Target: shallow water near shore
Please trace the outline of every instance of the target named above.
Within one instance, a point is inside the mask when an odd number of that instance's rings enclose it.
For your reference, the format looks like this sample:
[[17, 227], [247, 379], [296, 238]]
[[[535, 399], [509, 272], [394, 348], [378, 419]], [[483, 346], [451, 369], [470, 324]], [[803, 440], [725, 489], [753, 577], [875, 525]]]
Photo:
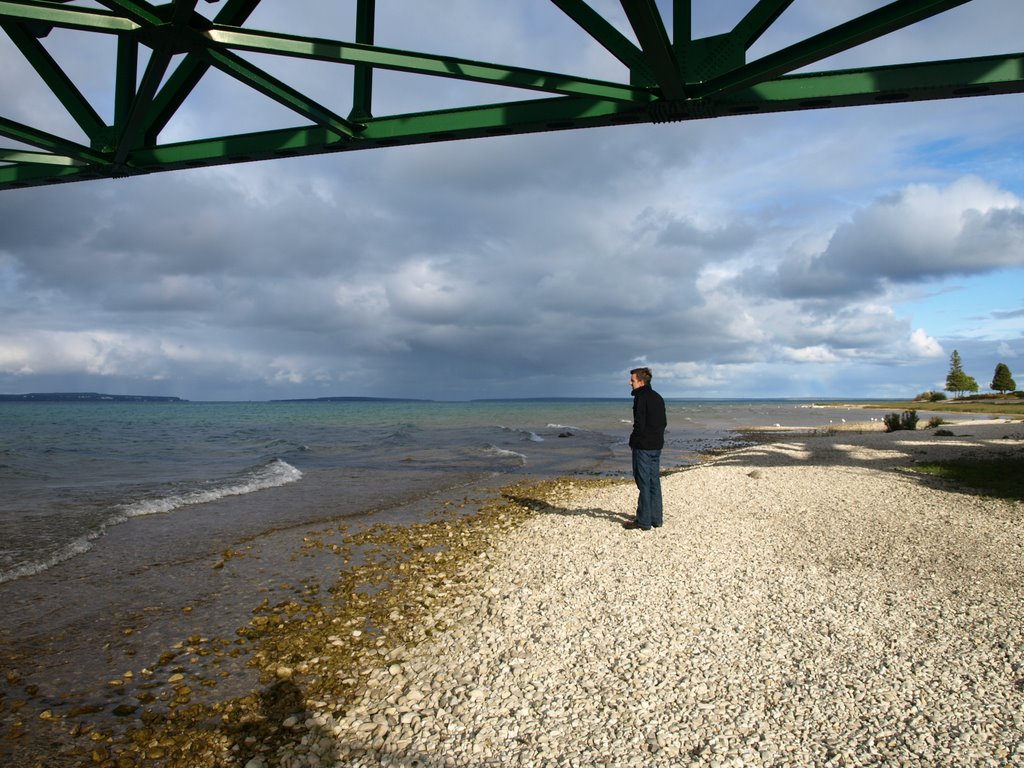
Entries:
[[[251, 691], [259, 682], [247, 663], [251, 647], [238, 634], [261, 605], [303, 600], [334, 583], [340, 571], [360, 563], [360, 551], [345, 547], [347, 538], [372, 524], [405, 525], [434, 517], [465, 514], [509, 482], [566, 475], [625, 476], [628, 472], [629, 400], [472, 403], [130, 404], [1, 405], [0, 476], [5, 492], [0, 502], [1, 598], [7, 610], [0, 636], [4, 675], [0, 680], [0, 756], [22, 754], [40, 715], [72, 713], [110, 729], [132, 727], [140, 698], [154, 708], [222, 700]], [[821, 409], [795, 401], [671, 401], [663, 468], [687, 464], [714, 450], [739, 444], [734, 430], [779, 424], [810, 428], [873, 417], [857, 408]]]
[[[242, 539], [273, 527], [303, 522], [311, 515], [301, 504], [312, 495], [310, 487], [346, 487], [346, 501], [327, 516], [356, 514], [391, 506], [401, 498], [495, 474], [529, 474], [543, 477], [580, 472], [621, 473], [628, 463], [629, 399], [620, 400], [441, 403], [370, 402], [316, 403], [2, 403], [0, 409], [0, 582], [28, 576], [86, 553], [113, 528], [148, 517], [166, 515], [172, 521], [184, 520], [186, 511], [198, 509], [213, 516], [233, 497], [252, 499], [279, 487], [303, 488], [294, 504], [288, 494], [266, 515], [255, 505], [219, 525]], [[668, 401], [670, 427], [662, 463], [668, 466], [692, 462], [709, 447], [735, 438], [729, 431], [757, 425], [820, 426], [869, 416], [855, 409], [823, 409], [802, 401], [700, 401]]]

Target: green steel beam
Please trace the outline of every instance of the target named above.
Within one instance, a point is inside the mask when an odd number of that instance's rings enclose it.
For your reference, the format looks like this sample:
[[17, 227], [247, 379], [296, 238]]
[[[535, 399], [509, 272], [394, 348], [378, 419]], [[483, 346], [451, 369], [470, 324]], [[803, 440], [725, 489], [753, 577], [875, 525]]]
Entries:
[[737, 115], [840, 107], [861, 106], [988, 95], [1024, 94], [1024, 54], [1011, 55], [792, 75], [788, 75], [707, 101], [659, 102], [652, 106], [655, 123]]
[[662, 95], [671, 100], [683, 99], [686, 95], [686, 88], [680, 66], [670, 42], [659, 12], [653, 0], [621, 0], [623, 8], [645, 55], [656, 78]]
[[766, 56], [752, 63], [740, 66], [703, 84], [696, 89], [697, 95], [704, 96], [739, 89], [792, 71], [850, 49], [971, 1], [967, 0], [898, 0], [825, 32]]
[[654, 85], [656, 81], [642, 50], [633, 43], [614, 26], [582, 0], [552, 0], [553, 4], [569, 17], [597, 42], [618, 60], [627, 67], [631, 74], [631, 83], [637, 85]]
[[16, 141], [57, 156], [67, 156], [87, 164], [100, 166], [107, 163], [103, 155], [79, 144], [28, 126], [0, 117], [0, 136], [9, 139]]
[[[567, 129], [581, 127], [646, 122], [650, 119], [644, 110], [624, 107], [618, 103], [592, 99], [571, 99], [557, 98], [379, 118], [367, 122], [367, 128], [358, 141], [343, 141], [323, 127], [301, 127], [172, 144], [137, 152], [134, 157], [137, 166], [149, 172], [182, 169], [254, 160], [300, 156], [325, 152], [380, 148], [410, 144]], [[0, 167], [0, 184], [9, 180]]]
[[502, 66], [459, 58], [431, 55], [323, 39], [241, 30], [215, 26], [202, 34], [210, 41], [209, 51], [219, 47], [236, 50], [278, 54], [327, 62], [370, 65], [375, 68], [518, 88], [543, 91], [571, 96], [588, 96], [625, 101], [648, 101], [651, 97], [649, 89], [519, 67]]
[[[367, 64], [355, 64], [353, 72], [353, 105], [348, 119], [359, 122], [372, 117], [372, 101], [373, 67]], [[358, 44], [372, 46], [374, 41], [375, 23], [375, 0], [357, 0], [356, 25], [355, 39]]]
[[691, 0], [673, 0], [673, 46], [680, 71], [685, 82], [691, 81], [690, 75], [691, 65], [690, 61], [692, 40], [692, 11]]
[[66, 8], [56, 3], [39, 0], [0, 0], [0, 19], [15, 21], [35, 21], [70, 29], [108, 33], [130, 32], [139, 29], [140, 25], [128, 19], [108, 12], [85, 8]]
[[127, 122], [135, 95], [138, 78], [138, 65], [140, 44], [135, 36], [123, 35], [118, 38], [114, 98], [114, 125], [123, 125]]
[[95, 110], [53, 58], [39, 40], [22, 25], [2, 21], [0, 25], [53, 93], [57, 97], [87, 136], [94, 137], [100, 135], [105, 128], [105, 124]]
[[[938, 61], [929, 63], [896, 65], [888, 67], [793, 75], [758, 84], [748, 92], [747, 98], [770, 103], [779, 101], [794, 102], [801, 108], [832, 106], [837, 102], [846, 107], [852, 98], [859, 104], [868, 99], [876, 103], [1021, 92], [1021, 83], [1024, 78], [1024, 53], [1010, 56], [985, 57], [949, 62]], [[805, 103], [808, 99], [819, 100], [815, 103]]]
[[759, 0], [756, 4], [740, 22], [734, 28], [732, 33], [740, 42], [745, 50], [749, 49], [779, 18], [792, 4], [795, 0]]
[[181, 25], [188, 22], [197, 4], [198, 0], [172, 0], [172, 15], [170, 21], [172, 24]]
[[352, 138], [362, 127], [337, 115], [268, 74], [253, 66], [232, 52], [211, 48], [203, 52], [214, 66], [316, 124], [327, 128], [338, 136]]
[[68, 166], [84, 166], [85, 162], [70, 157], [46, 153], [0, 149], [0, 162]]
[[165, 47], [161, 46], [153, 51], [138, 88], [131, 100], [124, 123], [115, 126], [118, 137], [112, 160], [115, 167], [122, 168], [127, 161], [129, 152], [142, 144], [145, 117], [153, 98], [171, 62], [172, 52]]
[[[377, 46], [376, 0], [356, 0], [353, 40], [309, 37], [245, 26], [261, 0], [220, 0], [211, 18], [202, 13], [197, 0], [173, 0], [159, 4], [139, 0], [12, 0], [0, 0], [0, 27], [39, 78], [35, 85], [49, 90], [87, 138], [83, 141], [21, 122], [0, 103], [0, 145], [0, 181], [0, 189], [141, 174], [266, 159], [535, 132], [724, 117], [734, 115], [1024, 92], [1024, 52], [1004, 52], [984, 57], [793, 74], [834, 55], [974, 0], [899, 0], [749, 63], [746, 52], [774, 25], [783, 22], [792, 0], [760, 0], [725, 34], [694, 40], [691, 33], [691, 0], [672, 0], [671, 38], [654, 0], [620, 0], [628, 25], [623, 29], [582, 0], [550, 0], [551, 4], [624, 68], [622, 79], [601, 80], [564, 73]], [[165, 144], [160, 135], [213, 67], [267, 99], [288, 108], [296, 125]], [[374, 108], [373, 80], [377, 70], [495, 86], [495, 103], [402, 114], [380, 114]], [[75, 84], [77, 73], [63, 71], [51, 46], [50, 32], [57, 27], [75, 35], [100, 34], [117, 38], [111, 125], [105, 124], [103, 105], [93, 104]], [[337, 67], [338, 80], [352, 82], [351, 111], [346, 119], [245, 57], [252, 55], [313, 60]], [[146, 51], [149, 57], [140, 78], [138, 68]]]
[[[196, 53], [188, 53], [153, 100], [151, 111], [147, 119], [147, 143], [155, 144], [160, 133], [181, 107], [209, 69], [211, 63]], [[260, 0], [227, 0], [214, 19], [215, 23], [236, 26], [243, 24], [259, 4]]]
[[153, 4], [145, 2], [136, 2], [132, 0], [95, 0], [100, 4], [133, 20], [142, 26], [162, 24], [164, 20]]

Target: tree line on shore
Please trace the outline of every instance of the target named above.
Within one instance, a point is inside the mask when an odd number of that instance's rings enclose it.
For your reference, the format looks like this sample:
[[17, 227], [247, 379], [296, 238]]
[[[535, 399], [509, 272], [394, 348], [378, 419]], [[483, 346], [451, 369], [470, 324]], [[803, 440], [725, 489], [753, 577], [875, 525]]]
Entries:
[[[977, 380], [964, 371], [961, 357], [958, 351], [953, 350], [950, 360], [950, 365], [945, 384], [945, 391], [953, 393], [954, 397], [959, 399], [968, 394], [979, 393], [979, 386]], [[997, 393], [1001, 396], [1011, 393], [1017, 396], [1024, 396], [1024, 393], [1018, 391], [1010, 369], [1005, 363], [999, 362], [995, 368], [989, 389]], [[928, 391], [918, 395], [914, 400], [934, 401], [947, 399], [943, 392]]]

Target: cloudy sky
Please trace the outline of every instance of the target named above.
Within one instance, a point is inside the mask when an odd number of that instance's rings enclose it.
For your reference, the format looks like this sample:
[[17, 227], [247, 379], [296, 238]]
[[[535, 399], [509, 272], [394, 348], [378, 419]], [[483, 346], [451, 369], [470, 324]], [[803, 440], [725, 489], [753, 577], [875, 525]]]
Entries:
[[[625, 396], [629, 367], [650, 365], [659, 391], [675, 397], [906, 397], [942, 387], [954, 348], [984, 391], [1000, 361], [1024, 384], [1024, 95], [944, 101], [537, 134], [302, 158], [0, 192], [0, 392], [91, 391], [220, 400], [357, 395], [459, 399], [510, 396]], [[379, 1], [377, 44], [600, 77], [621, 78], [619, 65], [542, 0], [518, 3], [446, 0], [443, 22], [422, 3]], [[1018, 52], [1024, 13], [1020, 0], [977, 0], [925, 24], [837, 57], [827, 68]], [[228, 80], [210, 78], [162, 136], [165, 141], [297, 123]], [[5, 36], [0, 36], [0, 115], [67, 133], [67, 119]], [[350, 33], [355, 3], [310, 0], [301, 16], [290, 2], [265, 1], [249, 26], [344, 39]], [[381, 113], [505, 99], [450, 81], [425, 84], [381, 75], [374, 87]], [[751, 54], [761, 54], [882, 5], [860, 0], [829, 5], [798, 0]], [[78, 34], [57, 32], [62, 61], [71, 62], [82, 90], [106, 104], [113, 56]], [[696, 1], [695, 35], [725, 32], [753, 3]], [[314, 95], [328, 91], [336, 70], [279, 70]], [[624, 31], [628, 29], [617, 2], [592, 2]]]

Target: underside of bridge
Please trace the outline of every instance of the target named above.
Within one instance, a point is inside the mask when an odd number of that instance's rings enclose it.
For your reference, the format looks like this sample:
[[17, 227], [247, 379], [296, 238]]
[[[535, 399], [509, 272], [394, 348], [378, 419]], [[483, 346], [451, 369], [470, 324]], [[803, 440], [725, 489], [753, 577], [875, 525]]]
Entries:
[[[896, 0], [818, 31], [786, 30], [786, 12], [795, 0], [743, 2], [731, 28], [708, 35], [694, 35], [699, 6], [720, 0], [590, 0], [524, 0], [521, 6], [547, 24], [570, 28], [579, 44], [556, 57], [530, 59], [530, 39], [515, 47], [526, 61], [513, 65], [478, 56], [449, 55], [474, 46], [456, 44], [449, 2], [331, 1], [329, 21], [312, 16], [306, 0], [175, 0], [161, 4], [135, 0], [0, 0], [0, 56], [17, 98], [0, 96], [0, 189], [127, 176], [256, 160], [548, 131], [1024, 92], [1024, 52], [997, 52], [949, 59], [946, 38], [935, 39], [930, 60], [830, 69], [829, 62], [848, 52], [911, 29], [926, 32], [929, 22], [979, 0]], [[419, 16], [405, 21], [419, 32], [414, 50], [403, 36], [393, 46], [387, 22], [398, 14]], [[486, 29], [468, 35], [487, 43]]]

